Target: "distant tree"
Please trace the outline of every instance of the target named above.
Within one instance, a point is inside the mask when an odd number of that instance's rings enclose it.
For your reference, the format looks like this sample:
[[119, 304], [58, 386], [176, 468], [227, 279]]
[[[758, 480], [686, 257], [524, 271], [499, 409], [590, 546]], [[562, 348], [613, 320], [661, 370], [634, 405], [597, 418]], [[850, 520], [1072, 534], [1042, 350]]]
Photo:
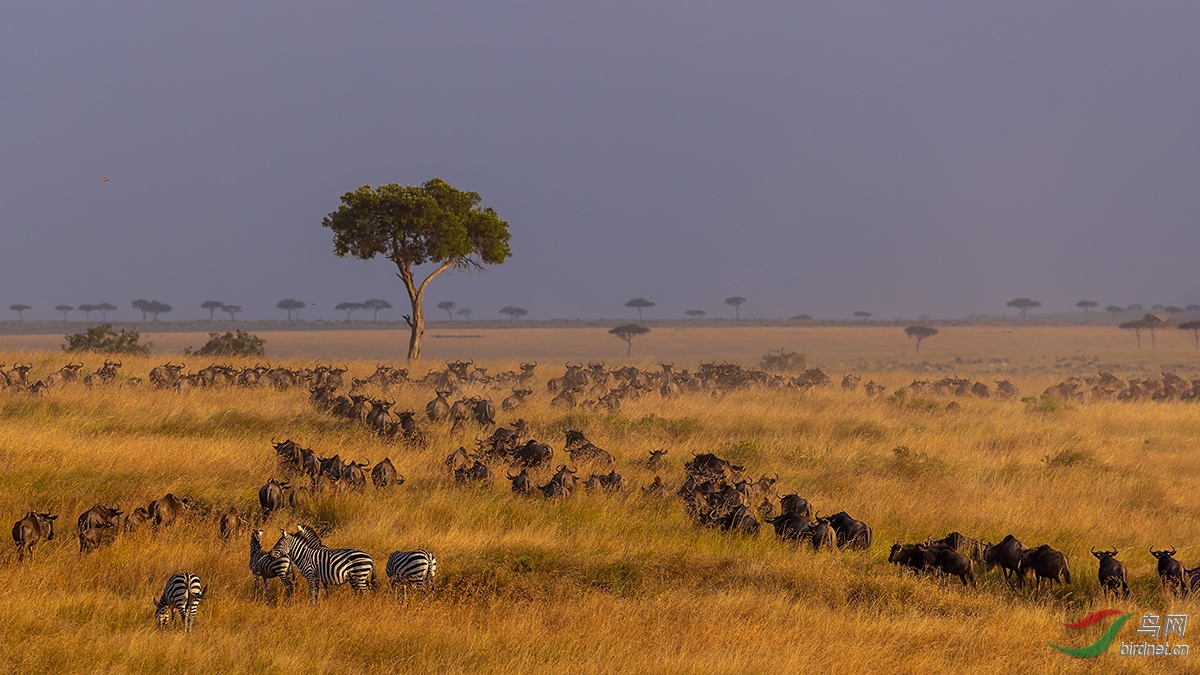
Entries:
[[[322, 224], [334, 232], [335, 255], [342, 257], [349, 255], [366, 260], [380, 255], [392, 261], [406, 289], [413, 313], [404, 317], [410, 328], [408, 360], [419, 360], [424, 327], [423, 297], [429, 283], [438, 275], [452, 268], [465, 269], [501, 264], [511, 255], [509, 225], [491, 208], [482, 208], [480, 195], [474, 192], [460, 191], [438, 177], [418, 186], [383, 185], [373, 190], [368, 184], [342, 196], [339, 208], [325, 217]], [[431, 262], [436, 268], [419, 283], [413, 268]]]
[[1143, 305], [1135, 303], [1126, 307], [1126, 311], [1144, 311]]
[[735, 318], [740, 321], [740, 305], [746, 303], [746, 298], [735, 296], [725, 299], [726, 304], [733, 306], [735, 309]]
[[1184, 311], [1181, 307], [1171, 305], [1164, 308], [1164, 311], [1171, 315], [1172, 318], [1176, 317], [1180, 313]]
[[1189, 321], [1178, 325], [1178, 328], [1192, 333], [1196, 343], [1196, 349], [1200, 351], [1200, 321]]
[[159, 314], [164, 313], [169, 313], [174, 308], [169, 304], [160, 302], [155, 300], [147, 303], [145, 311], [151, 314], [153, 321], [158, 321]]
[[684, 314], [692, 319], [694, 319], [705, 316], [706, 312], [703, 310], [694, 309], [690, 310], [685, 310]]
[[148, 311], [147, 307], [150, 303], [150, 301], [143, 299], [138, 299], [131, 303], [132, 308], [139, 310], [142, 314], [142, 319], [145, 323]]
[[74, 307], [63, 304], [61, 304], [57, 306], [56, 305], [55, 310], [61, 312], [64, 317], [64, 321], [68, 320], [67, 313], [74, 310]]
[[222, 311], [230, 315], [230, 321], [236, 321], [236, 314], [237, 314], [243, 311], [243, 309], [241, 306], [233, 305], [225, 305], [222, 307]]
[[473, 310], [466, 308], [458, 309], [456, 313], [464, 318], [464, 320], [469, 320], [470, 316], [473, 314]]
[[117, 307], [109, 303], [105, 302], [106, 303], [99, 303], [94, 308], [102, 313], [102, 320], [107, 322], [107, 313], [118, 309]]
[[915, 351], [919, 353], [919, 348], [922, 341], [937, 334], [938, 330], [930, 326], [924, 325], [912, 325], [905, 328], [906, 335], [916, 340], [916, 347]]
[[438, 308], [443, 310], [447, 312], [449, 320], [453, 320], [453, 313], [452, 313], [456, 306], [456, 303], [452, 301], [443, 301], [437, 305]]
[[639, 324], [625, 324], [612, 329], [608, 332], [627, 342], [627, 357], [631, 354], [632, 341], [636, 336], [648, 333], [651, 329]]
[[639, 297], [630, 300], [623, 306], [634, 308], [637, 310], [639, 317], [639, 322], [643, 322], [643, 309], [655, 306], [654, 302]]
[[515, 320], [528, 314], [528, 311], [522, 308], [513, 306], [507, 306], [498, 311], [500, 313], [508, 315], [510, 319]]
[[85, 311], [85, 321], [90, 321], [90, 313], [97, 310], [96, 305], [90, 304], [81, 304], [76, 308], [80, 311]]
[[1192, 304], [1185, 307], [1185, 311], [1200, 311], [1200, 304]]
[[378, 311], [385, 309], [390, 309], [393, 307], [386, 300], [380, 299], [369, 299], [363, 303], [363, 308], [369, 310], [373, 311], [373, 321], [378, 321]]
[[1027, 310], [1036, 308], [1041, 306], [1040, 302], [1026, 298], [1017, 298], [1005, 304], [1006, 306], [1020, 309], [1022, 323], [1026, 318], [1026, 312]]
[[860, 318], [864, 323], [872, 316], [872, 313], [864, 311], [857, 311], [853, 313], [853, 315]]
[[1126, 330], [1134, 334], [1137, 339], [1137, 348], [1140, 349], [1140, 340], [1141, 334], [1147, 327], [1144, 321], [1139, 320], [1125, 322], [1120, 324], [1119, 328]]
[[814, 318], [810, 315], [804, 314], [800, 314], [792, 317], [788, 320], [801, 321], [810, 321]]
[[214, 320], [215, 311], [222, 309], [224, 307], [224, 303], [213, 300], [207, 300], [201, 304], [201, 307], [210, 311], [210, 322]]
[[1089, 310], [1098, 306], [1098, 302], [1087, 300], [1082, 300], [1077, 302], [1075, 306], [1084, 310], [1085, 314], [1085, 323], [1087, 323], [1089, 318]]
[[1125, 311], [1124, 308], [1116, 305], [1110, 305], [1105, 308], [1105, 312], [1106, 311], [1113, 314], [1114, 321], [1116, 321], [1118, 316], [1121, 312]]
[[343, 302], [335, 306], [335, 309], [339, 311], [345, 311], [347, 315], [346, 321], [350, 322], [352, 318], [352, 312], [357, 310], [364, 309], [363, 303], [353, 302]]
[[305, 307], [304, 302], [289, 298], [279, 301], [276, 306], [279, 309], [287, 311], [289, 321], [293, 320], [293, 312], [298, 320], [298, 310]]
[[1156, 349], [1156, 333], [1166, 323], [1161, 319], [1153, 314], [1147, 313], [1142, 320], [1142, 321], [1145, 326], [1145, 330], [1150, 333], [1152, 341], [1152, 349]]
[[1166, 308], [1163, 304], [1159, 303], [1160, 304], [1155, 304], [1151, 306], [1152, 311], [1162, 311]]
[[16, 311], [19, 315], [19, 320], [23, 322], [23, 312], [32, 308], [28, 305], [20, 304], [14, 304], [10, 306], [10, 311]]

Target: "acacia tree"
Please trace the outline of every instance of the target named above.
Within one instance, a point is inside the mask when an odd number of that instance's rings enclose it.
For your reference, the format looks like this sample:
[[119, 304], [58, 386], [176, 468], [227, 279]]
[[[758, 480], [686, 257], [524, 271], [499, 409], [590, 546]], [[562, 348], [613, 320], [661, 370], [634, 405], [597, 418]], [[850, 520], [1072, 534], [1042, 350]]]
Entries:
[[735, 296], [734, 297], [726, 298], [725, 302], [735, 308], [735, 318], [740, 321], [740, 305], [746, 303], [746, 298]]
[[1153, 314], [1147, 313], [1142, 320], [1142, 322], [1145, 326], [1145, 328], [1150, 334], [1152, 342], [1152, 349], [1156, 349], [1156, 332], [1166, 323], [1161, 319]]
[[131, 307], [142, 312], [142, 321], [145, 322], [148, 311], [147, 307], [150, 305], [150, 301], [143, 299], [139, 299], [131, 302]]
[[528, 311], [522, 308], [513, 306], [507, 306], [498, 311], [500, 313], [508, 315], [510, 319], [514, 321], [519, 318], [528, 314]]
[[95, 305], [95, 310], [102, 312], [102, 321], [107, 321], [107, 313], [111, 311], [115, 311], [118, 307], [106, 302]]
[[684, 314], [692, 319], [694, 319], [705, 316], [706, 312], [703, 310], [694, 309], [690, 310], [685, 310]]
[[905, 328], [906, 335], [916, 339], [916, 346], [915, 351], [919, 353], [919, 348], [922, 341], [937, 334], [938, 330], [930, 326], [924, 325], [912, 325]]
[[1113, 315], [1113, 320], [1117, 321], [1118, 316], [1121, 312], [1125, 311], [1124, 308], [1116, 305], [1110, 305], [1105, 308], [1105, 310]]
[[10, 306], [10, 311], [16, 311], [19, 315], [19, 321], [23, 321], [23, 312], [32, 308], [28, 305], [20, 304], [14, 304]]
[[1089, 319], [1089, 310], [1098, 306], [1098, 302], [1087, 300], [1082, 300], [1077, 302], [1075, 306], [1084, 310], [1085, 314], [1085, 323], [1087, 323]]
[[207, 300], [200, 305], [202, 308], [210, 311], [210, 323], [214, 320], [215, 311], [222, 309], [224, 307], [224, 303], [213, 300]]
[[[453, 268], [464, 270], [503, 263], [510, 255], [508, 223], [500, 219], [493, 208], [480, 208], [481, 197], [476, 193], [460, 191], [438, 177], [418, 186], [383, 185], [375, 189], [365, 185], [342, 196], [340, 208], [324, 217], [323, 224], [334, 232], [335, 254], [342, 258], [349, 255], [366, 260], [381, 255], [393, 262], [409, 296], [413, 314], [403, 316], [411, 329], [408, 360], [419, 360], [424, 327], [423, 297], [428, 284], [441, 273]], [[414, 268], [427, 263], [436, 267], [418, 284]]]
[[286, 310], [289, 321], [293, 320], [293, 313], [295, 313], [295, 318], [298, 319], [298, 310], [305, 307], [304, 302], [289, 298], [279, 301], [276, 306], [279, 309]]
[[390, 309], [393, 307], [386, 300], [380, 299], [369, 299], [363, 303], [363, 308], [373, 311], [373, 321], [378, 322], [378, 311], [385, 309]]
[[85, 321], [90, 321], [90, 313], [93, 311], [97, 311], [97, 307], [92, 304], [81, 304], [76, 308], [80, 311], [85, 311]]
[[1190, 321], [1179, 324], [1178, 328], [1192, 333], [1194, 337], [1196, 345], [1196, 349], [1200, 351], [1200, 321]]
[[335, 306], [335, 309], [339, 311], [344, 311], [348, 314], [346, 320], [349, 324], [352, 318], [352, 312], [364, 308], [363, 303], [353, 302], [342, 302]]
[[1119, 328], [1126, 330], [1134, 334], [1137, 340], [1137, 348], [1140, 349], [1140, 339], [1142, 331], [1148, 328], [1142, 319], [1133, 321], [1125, 322], [1119, 325]]
[[458, 309], [456, 313], [464, 318], [464, 320], [469, 320], [472, 313], [473, 315], [473, 310], [466, 308]]
[[608, 332], [627, 342], [627, 357], [631, 354], [632, 341], [636, 336], [648, 333], [650, 329], [640, 324], [627, 324], [615, 327]]
[[453, 313], [452, 313], [456, 306], [456, 303], [452, 301], [443, 301], [437, 305], [438, 308], [443, 310], [447, 312], [449, 320], [453, 320]]
[[1033, 309], [1042, 306], [1039, 301], [1032, 300], [1029, 298], [1017, 298], [1005, 304], [1006, 306], [1020, 309], [1022, 323], [1026, 318], [1026, 311], [1029, 309]]
[[639, 316], [639, 322], [643, 322], [643, 309], [655, 306], [655, 303], [643, 298], [634, 298], [623, 305], [626, 307], [636, 308]]
[[74, 307], [63, 304], [61, 304], [53, 308], [57, 311], [63, 313], [64, 321], [68, 320], [67, 313], [74, 310]]
[[158, 315], [162, 313], [169, 313], [174, 308], [169, 304], [154, 300], [145, 303], [145, 311], [151, 314], [153, 321], [158, 321]]
[[872, 316], [872, 313], [864, 311], [857, 311], [853, 313], [853, 315], [860, 318], [864, 323]]
[[243, 311], [241, 306], [233, 305], [223, 305], [222, 310], [230, 315], [230, 321], [235, 321], [236, 314]]

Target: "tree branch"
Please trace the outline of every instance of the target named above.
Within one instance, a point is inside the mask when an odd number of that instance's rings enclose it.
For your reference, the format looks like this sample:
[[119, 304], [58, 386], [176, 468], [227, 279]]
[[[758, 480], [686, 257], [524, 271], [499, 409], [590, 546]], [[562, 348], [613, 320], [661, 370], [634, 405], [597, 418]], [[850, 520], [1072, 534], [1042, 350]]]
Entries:
[[418, 290], [416, 291], [418, 296], [423, 295], [425, 289], [429, 282], [435, 277], [446, 270], [458, 264], [454, 259], [445, 262], [427, 277], [421, 284]]

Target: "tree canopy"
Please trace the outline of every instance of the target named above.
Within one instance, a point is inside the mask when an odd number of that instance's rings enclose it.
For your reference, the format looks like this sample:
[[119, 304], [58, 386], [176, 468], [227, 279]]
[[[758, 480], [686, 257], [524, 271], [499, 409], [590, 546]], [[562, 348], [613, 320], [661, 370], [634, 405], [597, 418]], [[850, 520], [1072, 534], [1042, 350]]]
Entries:
[[684, 311], [685, 315], [693, 319], [705, 316], [706, 312], [704, 310], [694, 309]]
[[212, 300], [208, 300], [200, 304], [201, 308], [206, 309], [210, 311], [210, 320], [211, 322], [214, 318], [215, 311], [222, 309], [224, 306], [223, 302]]
[[735, 307], [735, 318], [740, 320], [740, 306], [746, 302], [745, 298], [737, 296], [733, 296], [725, 299], [725, 303]]
[[1105, 308], [1105, 312], [1106, 311], [1113, 314], [1114, 322], [1117, 318], [1118, 314], [1125, 311], [1123, 307], [1115, 305], [1110, 305]]
[[286, 311], [288, 316], [288, 321], [293, 320], [293, 312], [297, 320], [298, 318], [298, 311], [305, 307], [305, 303], [292, 298], [279, 301], [276, 306], [278, 309], [282, 309]]
[[1196, 345], [1196, 349], [1200, 351], [1200, 321], [1190, 321], [1179, 324], [1178, 328], [1192, 333], [1194, 337]]
[[522, 308], [513, 306], [507, 306], [499, 310], [498, 312], [509, 316], [509, 318], [515, 321], [517, 319], [528, 314], [528, 311]]
[[453, 320], [453, 311], [456, 307], [456, 303], [452, 301], [445, 301], [438, 303], [437, 307], [447, 312], [449, 320]]
[[61, 304], [53, 308], [57, 311], [61, 312], [64, 317], [64, 321], [68, 321], [68, 313], [74, 310], [74, 307], [65, 304]]
[[930, 326], [918, 324], [916, 325], [911, 325], [905, 328], [906, 335], [916, 340], [916, 346], [915, 351], [919, 352], [920, 345], [923, 340], [938, 334], [938, 330]]
[[472, 313], [473, 315], [473, 310], [466, 308], [458, 309], [456, 313], [464, 318], [468, 321]]
[[93, 304], [81, 304], [76, 308], [80, 311], [85, 311], [85, 320], [90, 321], [90, 313], [93, 311], [97, 311], [97, 306]]
[[627, 342], [627, 358], [631, 352], [632, 342], [635, 337], [648, 333], [650, 329], [640, 324], [626, 324], [615, 327], [608, 332]]
[[355, 302], [342, 302], [335, 306], [335, 309], [339, 311], [345, 311], [347, 315], [346, 321], [350, 322], [352, 318], [352, 312], [358, 310], [363, 309], [364, 307], [363, 303]]
[[363, 308], [373, 312], [373, 321], [378, 321], [378, 311], [385, 309], [390, 309], [393, 307], [385, 300], [375, 298], [377, 299], [370, 299], [363, 302]]
[[18, 313], [20, 321], [23, 321], [23, 312], [32, 308], [28, 305], [20, 304], [12, 304], [9, 309]]
[[860, 318], [865, 324], [866, 320], [872, 316], [872, 312], [862, 311], [853, 312], [853, 315]]
[[1089, 316], [1089, 310], [1098, 306], [1100, 304], [1094, 301], [1088, 300], [1082, 300], [1077, 302], [1075, 306], [1084, 310], [1085, 314], [1085, 323], [1088, 322]]
[[[352, 256], [364, 260], [382, 256], [393, 262], [409, 296], [413, 314], [404, 316], [411, 329], [408, 359], [419, 360], [424, 327], [423, 296], [430, 281], [450, 268], [468, 269], [503, 263], [511, 255], [509, 225], [490, 207], [482, 208], [479, 193], [458, 190], [440, 178], [434, 178], [419, 186], [403, 186], [393, 183], [373, 188], [367, 184], [343, 195], [338, 209], [325, 217], [322, 224], [334, 232], [334, 253], [340, 257]], [[428, 262], [437, 266], [419, 283], [413, 269]]]
[[107, 321], [107, 313], [111, 311], [115, 311], [118, 307], [106, 302], [95, 305], [95, 310], [102, 312], [102, 320]]
[[1026, 298], [1016, 298], [1006, 303], [1006, 306], [1016, 308], [1020, 311], [1022, 321], [1025, 320], [1027, 310], [1036, 308], [1041, 306], [1041, 302]]
[[624, 305], [625, 307], [636, 308], [639, 318], [639, 322], [643, 321], [643, 309], [655, 306], [655, 303], [643, 298], [633, 298]]
[[239, 313], [243, 311], [241, 306], [235, 305], [227, 305], [222, 306], [222, 311], [230, 315], [230, 320], [234, 321], [237, 313]]
[[159, 314], [169, 312], [173, 309], [171, 305], [154, 300], [139, 299], [131, 303], [132, 307], [141, 311], [143, 315], [143, 321], [145, 321], [147, 313], [151, 315], [156, 322]]

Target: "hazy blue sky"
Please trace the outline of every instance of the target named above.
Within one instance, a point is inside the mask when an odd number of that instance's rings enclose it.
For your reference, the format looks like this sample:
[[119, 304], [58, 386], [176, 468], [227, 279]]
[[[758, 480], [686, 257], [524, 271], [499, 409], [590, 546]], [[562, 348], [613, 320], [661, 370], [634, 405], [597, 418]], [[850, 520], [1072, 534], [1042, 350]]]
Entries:
[[430, 305], [449, 298], [489, 319], [505, 304], [524, 305], [532, 318], [633, 316], [622, 303], [638, 295], [659, 303], [647, 316], [679, 316], [686, 308], [731, 315], [725, 296], [745, 296], [745, 317], [847, 317], [857, 309], [884, 317], [999, 312], [1018, 294], [1064, 310], [1085, 297], [1105, 303], [1200, 303], [1196, 266], [1200, 245], [1200, 4], [1192, 2], [622, 2], [486, 2], [433, 3], [9, 2], [0, 15], [0, 305], [30, 303], [35, 318], [54, 318], [53, 305], [112, 302], [130, 319], [129, 301], [142, 296], [175, 304], [177, 319], [207, 316], [197, 305], [209, 298], [245, 306], [245, 318], [284, 316], [273, 304], [286, 296], [318, 303], [304, 316], [334, 318], [333, 303], [382, 296], [399, 307], [405, 296], [388, 263], [336, 259], [321, 220], [344, 192], [363, 184], [418, 183], [435, 176], [480, 193], [512, 225], [514, 258], [485, 275], [442, 277], [431, 286]]

